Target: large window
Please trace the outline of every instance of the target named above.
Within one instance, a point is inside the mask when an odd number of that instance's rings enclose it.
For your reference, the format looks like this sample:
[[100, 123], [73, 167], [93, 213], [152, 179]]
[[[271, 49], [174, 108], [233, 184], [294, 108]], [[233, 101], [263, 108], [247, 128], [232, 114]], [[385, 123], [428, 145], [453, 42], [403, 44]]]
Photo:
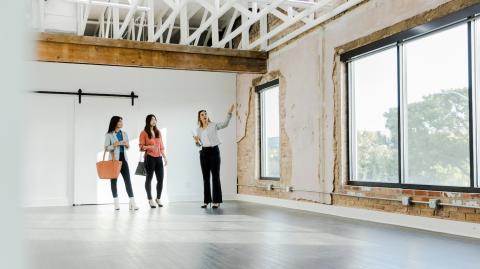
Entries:
[[405, 93], [405, 168], [405, 183], [432, 185], [460, 186], [465, 187], [470, 186], [469, 117], [469, 99], [468, 90], [469, 86], [468, 33], [468, 25], [464, 23], [456, 27], [407, 42], [403, 46], [404, 55]]
[[278, 180], [280, 177], [280, 128], [279, 105], [279, 88], [278, 79], [257, 87], [256, 90], [259, 94], [260, 114], [260, 163], [260, 178], [265, 179]]
[[446, 190], [478, 191], [479, 183], [477, 169], [480, 150], [480, 134], [476, 130], [480, 123], [480, 94], [476, 93], [480, 84], [480, 19], [474, 18], [480, 8], [480, 4], [442, 19], [363, 47], [342, 55], [342, 60], [347, 63], [348, 77], [349, 157], [349, 183], [353, 185], [383, 186]]
[[354, 130], [352, 139], [355, 147], [352, 153], [354, 178], [359, 181], [376, 182], [398, 182], [398, 147], [397, 124], [397, 109], [398, 105], [396, 52], [395, 47], [373, 55], [356, 60], [350, 65], [351, 79], [354, 96], [352, 106], [354, 112], [353, 116]]

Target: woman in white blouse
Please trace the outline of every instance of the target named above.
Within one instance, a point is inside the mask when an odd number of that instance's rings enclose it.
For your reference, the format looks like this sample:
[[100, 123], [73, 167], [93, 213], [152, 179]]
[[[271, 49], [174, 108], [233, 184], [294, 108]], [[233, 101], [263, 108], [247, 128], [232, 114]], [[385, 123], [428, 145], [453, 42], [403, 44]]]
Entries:
[[[213, 202], [212, 208], [217, 209], [222, 201], [222, 196], [220, 178], [220, 165], [221, 161], [219, 147], [217, 146], [221, 144], [216, 131], [227, 127], [232, 117], [232, 114], [234, 110], [234, 105], [232, 105], [229, 110], [226, 119], [220, 123], [211, 122], [206, 111], [204, 110], [200, 110], [197, 117], [198, 123], [197, 135], [194, 138], [196, 145], [202, 148], [200, 152], [200, 162], [202, 170], [204, 186], [204, 203], [200, 208], [206, 208], [209, 204]], [[210, 173], [212, 176], [212, 184], [213, 200], [210, 190]]]

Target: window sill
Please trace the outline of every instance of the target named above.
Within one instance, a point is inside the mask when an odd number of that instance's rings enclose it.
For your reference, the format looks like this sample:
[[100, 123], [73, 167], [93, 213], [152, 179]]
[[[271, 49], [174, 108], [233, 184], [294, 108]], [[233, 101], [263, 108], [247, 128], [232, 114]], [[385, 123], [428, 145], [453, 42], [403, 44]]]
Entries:
[[377, 187], [389, 189], [412, 190], [432, 191], [443, 192], [469, 193], [480, 193], [480, 188], [465, 187], [445, 186], [426, 185], [414, 184], [408, 184], [388, 183], [370, 182], [352, 181], [348, 181], [345, 186], [350, 186], [373, 187]]

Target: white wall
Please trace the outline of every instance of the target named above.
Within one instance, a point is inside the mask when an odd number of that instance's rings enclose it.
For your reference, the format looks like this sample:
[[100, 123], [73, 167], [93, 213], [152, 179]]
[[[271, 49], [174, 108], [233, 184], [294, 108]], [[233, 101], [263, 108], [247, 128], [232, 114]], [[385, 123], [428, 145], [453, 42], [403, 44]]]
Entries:
[[0, 225], [0, 268], [6, 268], [15, 269], [26, 268], [27, 262], [24, 248], [23, 233], [23, 216], [19, 202], [19, 183], [22, 179], [23, 169], [23, 164], [19, 161], [24, 140], [22, 137], [26, 129], [23, 123], [24, 110], [25, 106], [23, 98], [29, 75], [26, 71], [23, 59], [28, 57], [31, 49], [26, 32], [25, 21], [26, 16], [25, 11], [24, 1], [3, 1], [2, 6], [3, 13], [0, 17], [1, 46], [0, 53], [0, 70], [2, 85], [0, 89], [1, 96], [0, 101], [0, 120], [2, 127], [0, 134], [0, 146], [2, 150], [0, 157], [0, 167], [2, 171], [0, 178], [0, 210], [3, 215]]
[[[207, 109], [213, 121], [223, 120], [230, 105], [235, 102], [235, 74], [103, 66], [32, 62], [31, 66], [34, 77], [33, 90], [77, 91], [80, 87], [84, 92], [116, 93], [127, 94], [133, 91], [140, 96], [133, 109], [130, 105], [130, 100], [84, 97], [81, 105], [76, 101], [76, 97], [29, 94], [28, 124], [30, 129], [26, 165], [28, 179], [23, 187], [24, 204], [28, 206], [61, 205], [68, 205], [74, 202], [74, 181], [85, 180], [93, 189], [98, 182], [99, 192], [109, 194], [108, 182], [99, 181], [94, 178], [78, 178], [85, 170], [91, 175], [95, 174], [95, 160], [102, 149], [104, 136], [110, 116], [116, 115], [125, 116], [125, 129], [129, 134], [132, 146], [128, 153], [135, 196], [141, 201], [145, 201], [144, 177], [133, 176], [138, 159], [138, 152], [135, 142], [144, 124], [146, 114], [154, 113], [159, 121], [159, 127], [166, 131], [166, 144], [168, 161], [165, 193], [161, 196], [171, 201], [202, 200], [203, 188], [198, 152], [193, 143], [191, 131], [196, 128], [196, 114], [199, 109]], [[230, 126], [220, 132], [222, 161], [221, 172], [224, 200], [233, 197], [236, 192], [236, 160], [235, 123], [233, 119]], [[121, 178], [118, 185], [120, 198], [126, 196]], [[77, 162], [86, 155], [91, 155], [91, 159], [86, 163]], [[88, 153], [91, 148], [99, 150]], [[155, 178], [152, 185], [154, 191]]]

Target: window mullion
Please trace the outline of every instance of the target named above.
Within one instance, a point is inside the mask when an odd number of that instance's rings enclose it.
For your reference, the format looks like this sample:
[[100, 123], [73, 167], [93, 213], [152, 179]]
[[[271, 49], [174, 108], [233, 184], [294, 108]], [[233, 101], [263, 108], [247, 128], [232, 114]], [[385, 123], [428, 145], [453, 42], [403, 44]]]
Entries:
[[349, 133], [350, 149], [349, 147], [350, 153], [350, 180], [357, 180], [357, 171], [356, 164], [357, 158], [356, 154], [357, 142], [356, 136], [355, 117], [356, 113], [355, 112], [355, 91], [353, 88], [354, 82], [353, 84], [354, 76], [354, 62], [350, 62], [348, 65], [348, 95], [349, 101], [348, 99], [349, 109], [349, 128], [350, 132]]
[[399, 120], [398, 127], [399, 157], [399, 184], [404, 184], [407, 176], [408, 166], [407, 160], [408, 160], [407, 156], [408, 152], [406, 147], [408, 138], [406, 129], [405, 129], [407, 121], [406, 86], [406, 74], [405, 69], [406, 59], [404, 51], [404, 47], [403, 43], [398, 43], [397, 48], [397, 65], [398, 94], [398, 116]]
[[480, 151], [478, 144], [480, 132], [477, 131], [479, 115], [479, 112], [477, 106], [479, 103], [479, 99], [480, 95], [475, 92], [480, 79], [475, 75], [478, 71], [479, 57], [479, 51], [480, 44], [477, 42], [478, 38], [476, 35], [478, 32], [477, 25], [478, 27], [477, 21], [469, 21], [468, 41], [469, 51], [469, 94], [470, 116], [470, 140], [471, 149], [470, 147], [471, 155], [471, 187], [479, 187], [478, 172], [478, 158]]
[[265, 151], [265, 142], [266, 144], [265, 137], [265, 97], [265, 93], [261, 91], [260, 95], [261, 105], [260, 103], [261, 111], [261, 117], [260, 115], [261, 121], [261, 139], [260, 137], [261, 155], [260, 159], [261, 165], [261, 177], [265, 177], [265, 170], [266, 166], [265, 159], [266, 156]]

